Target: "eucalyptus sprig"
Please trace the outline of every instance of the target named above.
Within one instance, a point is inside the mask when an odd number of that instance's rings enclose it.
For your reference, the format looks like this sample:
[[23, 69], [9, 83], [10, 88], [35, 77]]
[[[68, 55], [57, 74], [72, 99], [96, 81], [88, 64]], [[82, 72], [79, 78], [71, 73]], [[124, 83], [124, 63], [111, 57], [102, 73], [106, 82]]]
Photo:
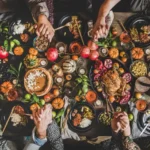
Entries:
[[[17, 80], [18, 81], [20, 80], [20, 75], [22, 68], [23, 70], [22, 62], [21, 62], [18, 67], [17, 69], [11, 64], [10, 63], [10, 67], [7, 71], [14, 76]], [[16, 85], [18, 85], [18, 82], [17, 83]]]

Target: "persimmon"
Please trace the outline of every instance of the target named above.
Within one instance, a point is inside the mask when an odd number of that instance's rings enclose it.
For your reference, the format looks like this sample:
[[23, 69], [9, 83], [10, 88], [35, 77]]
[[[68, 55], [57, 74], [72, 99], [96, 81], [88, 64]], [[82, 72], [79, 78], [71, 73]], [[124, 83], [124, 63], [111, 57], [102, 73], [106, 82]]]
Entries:
[[112, 104], [115, 100], [115, 97], [113, 96], [109, 96], [109, 100]]
[[54, 89], [53, 92], [54, 96], [59, 96], [60, 92], [58, 88]]
[[21, 46], [17, 46], [16, 48], [15, 46], [14, 53], [15, 55], [19, 56], [23, 54], [24, 50]]
[[73, 55], [72, 58], [73, 60], [77, 61], [79, 57], [77, 55]]
[[87, 101], [87, 102], [92, 103], [95, 101], [96, 101], [97, 97], [97, 94], [93, 91], [91, 90], [87, 92], [85, 96], [85, 97]]
[[29, 54], [36, 56], [38, 53], [38, 51], [36, 49], [32, 48], [29, 49]]
[[136, 108], [140, 111], [144, 111], [145, 110], [147, 106], [147, 102], [144, 100], [138, 100], [136, 103]]
[[40, 106], [36, 103], [34, 105], [33, 103], [30, 107], [30, 110], [33, 112], [38, 110], [39, 108], [40, 110]]

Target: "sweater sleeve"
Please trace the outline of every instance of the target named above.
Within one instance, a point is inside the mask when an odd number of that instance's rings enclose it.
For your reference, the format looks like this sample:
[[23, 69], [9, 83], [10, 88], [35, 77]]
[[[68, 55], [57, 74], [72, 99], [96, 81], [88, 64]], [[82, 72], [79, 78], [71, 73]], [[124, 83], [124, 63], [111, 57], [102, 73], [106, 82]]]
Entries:
[[37, 21], [39, 15], [42, 14], [46, 16], [48, 19], [49, 15], [49, 11], [45, 0], [24, 0], [26, 1], [28, 6], [31, 11], [33, 18]]
[[47, 138], [49, 143], [52, 150], [64, 150], [64, 147], [60, 132], [59, 128], [56, 122], [54, 121], [53, 120], [52, 124], [49, 125], [47, 131]]

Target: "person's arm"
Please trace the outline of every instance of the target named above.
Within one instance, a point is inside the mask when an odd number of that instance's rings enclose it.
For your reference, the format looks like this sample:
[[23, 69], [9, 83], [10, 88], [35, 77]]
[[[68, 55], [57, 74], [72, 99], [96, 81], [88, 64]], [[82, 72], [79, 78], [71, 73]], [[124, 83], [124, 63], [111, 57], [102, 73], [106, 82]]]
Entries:
[[53, 120], [52, 124], [49, 125], [47, 129], [47, 138], [49, 143], [52, 150], [64, 150], [64, 147], [60, 132], [60, 130], [56, 122], [54, 121]]
[[41, 16], [45, 16], [47, 19], [49, 16], [49, 11], [47, 7], [47, 5], [45, 1], [46, 0], [26, 0], [28, 6], [34, 19], [37, 21], [39, 20], [37, 19]]
[[118, 3], [121, 1], [119, 0], [105, 0], [103, 4], [101, 6], [99, 10], [98, 16], [95, 24], [93, 29], [92, 36], [93, 34], [93, 38], [96, 42], [99, 38], [103, 38], [107, 36], [108, 35], [109, 29], [113, 20], [114, 17], [112, 11], [110, 15], [109, 14], [109, 19], [108, 19], [109, 21], [107, 22], [107, 17], [112, 8]]
[[[54, 31], [55, 32], [53, 28], [51, 23], [50, 23], [48, 19], [49, 15], [49, 11], [46, 3], [45, 0], [25, 0], [27, 3], [34, 19], [37, 23], [35, 27], [36, 29], [36, 34], [39, 36], [44, 36], [48, 38], [49, 40], [50, 41], [51, 41], [54, 35]], [[48, 0], [50, 1], [52, 0]], [[51, 9], [53, 9], [52, 7]]]
[[134, 142], [131, 136], [131, 132], [129, 127], [123, 131], [122, 140], [122, 142], [124, 150], [141, 150], [138, 145]]
[[100, 7], [98, 15], [98, 18], [105, 18], [113, 7], [116, 5], [118, 4], [116, 3], [118, 3], [122, 0], [105, 0], [101, 7]]

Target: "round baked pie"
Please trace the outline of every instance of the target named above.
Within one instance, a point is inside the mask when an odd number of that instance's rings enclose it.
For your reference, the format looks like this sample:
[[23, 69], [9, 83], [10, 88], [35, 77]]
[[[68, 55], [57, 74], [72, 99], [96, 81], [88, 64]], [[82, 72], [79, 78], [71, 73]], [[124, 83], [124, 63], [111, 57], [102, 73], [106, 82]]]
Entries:
[[24, 83], [25, 89], [26, 89], [28, 93], [33, 94], [33, 93], [37, 95], [38, 96], [42, 96], [48, 93], [52, 87], [52, 83], [53, 83], [51, 74], [45, 69], [43, 68], [35, 68], [37, 69], [32, 69], [27, 72], [26, 73], [24, 79]]

